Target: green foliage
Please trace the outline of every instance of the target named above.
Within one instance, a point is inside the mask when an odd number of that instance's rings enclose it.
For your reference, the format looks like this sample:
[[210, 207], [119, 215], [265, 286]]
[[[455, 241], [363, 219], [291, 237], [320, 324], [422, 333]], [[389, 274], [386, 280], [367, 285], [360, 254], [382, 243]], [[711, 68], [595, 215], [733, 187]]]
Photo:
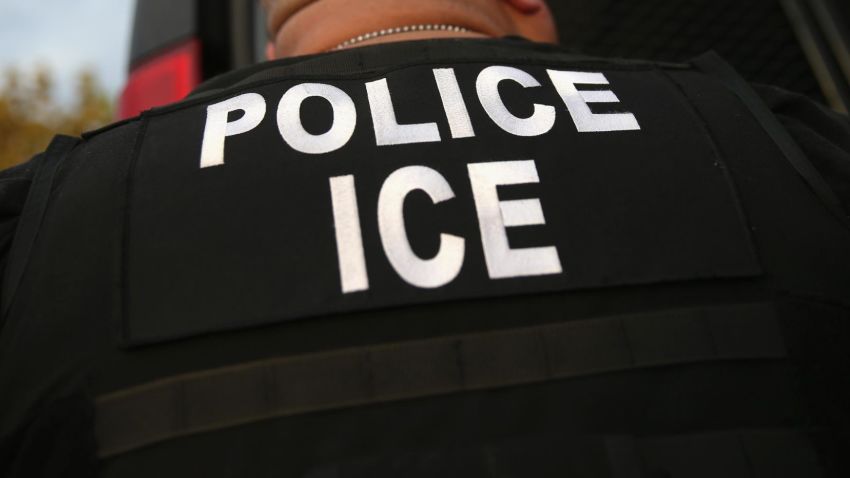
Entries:
[[7, 69], [0, 80], [0, 170], [26, 160], [44, 149], [55, 134], [78, 135], [85, 131], [97, 128], [113, 120], [113, 102], [91, 72], [84, 71], [77, 75], [73, 103], [67, 106], [59, 105], [55, 96], [53, 75], [46, 68], [37, 68], [32, 74], [26, 75], [16, 69]]

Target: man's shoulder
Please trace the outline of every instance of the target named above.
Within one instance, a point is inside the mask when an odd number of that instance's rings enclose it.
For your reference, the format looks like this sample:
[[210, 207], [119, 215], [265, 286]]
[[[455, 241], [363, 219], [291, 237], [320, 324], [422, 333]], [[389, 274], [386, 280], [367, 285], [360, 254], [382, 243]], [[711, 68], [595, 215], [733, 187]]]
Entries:
[[785, 129], [803, 151], [816, 170], [820, 172], [829, 187], [843, 206], [845, 213], [850, 211], [850, 119], [847, 115], [836, 112], [802, 95], [771, 86], [755, 85], [755, 90]]
[[[536, 43], [520, 39], [508, 38], [493, 40], [448, 39], [391, 43], [268, 62], [237, 70], [212, 79], [199, 87], [183, 101], [147, 112], [149, 118], [185, 116], [184, 127], [151, 132], [169, 145], [189, 141], [193, 130], [202, 131], [208, 107], [245, 95], [258, 92], [265, 95], [266, 120], [272, 120], [286, 90], [296, 84], [323, 83], [340, 86], [345, 81], [360, 81], [352, 94], [358, 107], [363, 107], [357, 95], [364, 96], [363, 83], [386, 77], [392, 72], [420, 67], [463, 69], [464, 65], [499, 66], [513, 66], [530, 71], [537, 81], [545, 86], [548, 81], [544, 69], [557, 69], [588, 72], [614, 70], [636, 72], [630, 78], [655, 75], [660, 71], [667, 71], [677, 82], [687, 82], [697, 74], [707, 73], [699, 66], [701, 62], [666, 63], [632, 59], [599, 58], [580, 54], [556, 45]], [[845, 204], [850, 204], [850, 124], [845, 116], [832, 112], [808, 98], [773, 87], [755, 85], [754, 89], [760, 99], [799, 145], [818, 170], [822, 172]], [[113, 125], [85, 136], [89, 141], [105, 136], [114, 137], [120, 131], [136, 128], [140, 122], [135, 119]], [[407, 82], [390, 86], [393, 94], [400, 90], [430, 88], [423, 77], [423, 83]], [[475, 88], [474, 80], [468, 87], [461, 85], [462, 92]], [[272, 86], [284, 83], [288, 85], [284, 90]], [[193, 115], [185, 115], [188, 110], [199, 111]], [[270, 96], [263, 92], [272, 90], [276, 93]]]

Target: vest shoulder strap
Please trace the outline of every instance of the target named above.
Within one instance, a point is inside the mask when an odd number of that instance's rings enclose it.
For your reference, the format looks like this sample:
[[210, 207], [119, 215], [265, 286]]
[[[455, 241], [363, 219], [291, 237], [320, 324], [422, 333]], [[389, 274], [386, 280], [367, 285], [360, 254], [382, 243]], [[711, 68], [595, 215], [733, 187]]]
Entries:
[[37, 237], [46, 210], [49, 202], [55, 176], [59, 166], [79, 142], [78, 138], [68, 136], [58, 135], [52, 141], [48, 147], [36, 172], [17, 226], [17, 231], [10, 250], [6, 269], [2, 284], [2, 309], [0, 309], [0, 317], [5, 318], [13, 302], [16, 291], [25, 271], [33, 245]]
[[816, 196], [843, 225], [850, 230], [850, 217], [835, 193], [798, 145], [756, 93], [735, 71], [714, 52], [709, 52], [693, 60], [693, 64], [703, 71], [717, 78], [729, 89], [739, 97], [741, 101], [765, 130], [781, 151], [784, 157], [805, 182]]

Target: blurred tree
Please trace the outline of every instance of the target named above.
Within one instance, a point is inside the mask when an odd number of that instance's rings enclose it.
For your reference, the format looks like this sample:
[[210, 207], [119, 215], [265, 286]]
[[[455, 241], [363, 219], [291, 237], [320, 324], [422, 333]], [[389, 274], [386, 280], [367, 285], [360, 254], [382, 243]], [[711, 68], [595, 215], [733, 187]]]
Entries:
[[0, 85], [0, 170], [26, 160], [46, 147], [53, 135], [61, 133], [75, 136], [113, 121], [113, 103], [91, 72], [83, 71], [77, 76], [73, 103], [66, 106], [60, 105], [54, 95], [54, 84], [51, 72], [47, 68], [39, 67], [30, 75], [25, 75], [15, 68], [4, 71]]

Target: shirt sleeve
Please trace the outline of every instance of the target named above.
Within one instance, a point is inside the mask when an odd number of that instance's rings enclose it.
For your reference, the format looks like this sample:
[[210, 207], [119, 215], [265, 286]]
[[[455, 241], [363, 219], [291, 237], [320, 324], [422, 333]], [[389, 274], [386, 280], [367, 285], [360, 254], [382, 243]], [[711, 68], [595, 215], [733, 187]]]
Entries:
[[[38, 166], [41, 156], [37, 156], [27, 162], [0, 172], [0, 286], [3, 279], [8, 261], [8, 256], [18, 223], [18, 219], [25, 204], [29, 189]], [[0, 295], [0, 304], [5, 299]]]
[[755, 89], [807, 156], [814, 166], [821, 174], [844, 206], [845, 213], [850, 213], [850, 120], [847, 116], [833, 111], [804, 96], [771, 86], [755, 85]]

